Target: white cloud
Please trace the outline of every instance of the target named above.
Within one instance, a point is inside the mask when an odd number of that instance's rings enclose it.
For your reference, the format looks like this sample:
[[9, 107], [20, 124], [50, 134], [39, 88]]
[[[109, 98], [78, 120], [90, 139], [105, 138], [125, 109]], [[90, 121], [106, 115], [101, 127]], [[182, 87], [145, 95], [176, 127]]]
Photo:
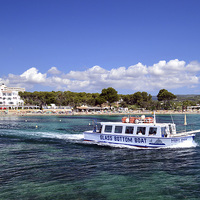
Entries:
[[37, 83], [41, 83], [45, 82], [46, 78], [46, 74], [38, 73], [38, 70], [35, 68], [33, 67], [29, 69], [19, 76], [23, 78], [28, 82]]
[[57, 75], [61, 73], [56, 67], [52, 67], [46, 72], [53, 75]]
[[125, 77], [126, 75], [126, 68], [124, 67], [119, 67], [121, 68], [113, 69], [108, 73], [109, 77], [109, 79], [114, 80], [121, 80], [121, 77]]
[[88, 69], [87, 71], [91, 74], [103, 74], [108, 71], [104, 69], [99, 66], [95, 65], [97, 66], [93, 66], [93, 67]]
[[148, 91], [146, 92], [157, 91], [162, 88], [169, 89], [177, 89], [182, 87], [186, 87], [190, 88], [197, 87], [199, 83], [199, 79], [200, 65], [197, 61], [186, 64], [186, 62], [175, 59], [168, 62], [164, 61], [164, 60], [154, 64], [151, 66], [147, 66], [140, 63], [128, 67], [124, 67], [114, 68], [110, 70], [107, 70], [99, 66], [94, 66], [84, 71], [71, 71], [68, 73], [61, 72], [55, 67], [50, 68], [46, 73], [42, 74], [39, 70], [35, 68], [31, 68], [26, 71], [20, 75], [9, 74], [8, 77], [0, 79], [2, 83], [3, 81], [7, 85], [14, 85], [24, 87], [28, 90], [36, 85], [47, 86], [51, 88], [48, 90], [67, 90], [76, 91], [97, 92], [101, 92], [102, 88], [112, 87], [118, 90], [127, 90], [131, 92], [140, 91]]
[[148, 72], [147, 67], [143, 65], [141, 64], [143, 63], [139, 63], [135, 65], [129, 67], [126, 72], [127, 76], [134, 77], [140, 77], [146, 75]]
[[186, 70], [191, 73], [195, 73], [200, 71], [200, 63], [196, 62], [198, 61], [194, 61], [190, 63], [186, 66]]
[[199, 77], [198, 72], [200, 72], [200, 66], [198, 62], [192, 62], [187, 65], [186, 65], [185, 61], [180, 61], [177, 59], [168, 62], [164, 61], [161, 61], [157, 63], [152, 66], [148, 67], [148, 76], [149, 76], [147, 81], [149, 82], [151, 90], [158, 90], [162, 88], [171, 89], [177, 89], [183, 87], [191, 88], [199, 85]]
[[177, 59], [173, 60], [168, 61], [170, 62], [163, 61], [159, 61], [159, 63], [157, 63], [152, 66], [150, 66], [148, 70], [149, 70], [149, 74], [152, 75], [163, 76], [167, 74], [167, 75], [171, 75], [185, 71], [185, 63], [184, 61], [180, 61]]

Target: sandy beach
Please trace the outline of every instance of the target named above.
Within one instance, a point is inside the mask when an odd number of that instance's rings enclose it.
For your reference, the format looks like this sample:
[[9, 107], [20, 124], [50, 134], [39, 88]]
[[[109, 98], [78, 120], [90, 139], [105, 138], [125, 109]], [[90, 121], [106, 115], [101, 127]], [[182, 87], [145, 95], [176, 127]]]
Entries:
[[[67, 110], [63, 109], [46, 109], [42, 110], [34, 109], [26, 109], [22, 110], [0, 110], [0, 116], [25, 116], [44, 115], [143, 115], [141, 114], [148, 115], [152, 115], [153, 113], [153, 111], [144, 111], [138, 110], [122, 112], [115, 111], [93, 112], [71, 112]], [[155, 114], [200, 114], [200, 111], [196, 110], [192, 111], [193, 110], [183, 111], [185, 112], [180, 111], [166, 110], [159, 110], [155, 111]]]

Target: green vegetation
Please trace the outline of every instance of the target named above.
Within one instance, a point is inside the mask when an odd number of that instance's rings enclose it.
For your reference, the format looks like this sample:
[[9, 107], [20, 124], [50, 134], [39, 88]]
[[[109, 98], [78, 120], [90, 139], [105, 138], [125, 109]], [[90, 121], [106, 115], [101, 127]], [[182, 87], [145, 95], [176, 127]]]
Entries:
[[163, 105], [162, 107], [167, 110], [172, 109], [173, 105], [170, 101], [177, 98], [176, 97], [176, 96], [170, 92], [169, 92], [165, 89], [161, 89], [158, 94], [157, 97], [158, 101], [163, 101]]
[[97, 93], [89, 93], [81, 92], [79, 93], [67, 91], [63, 92], [59, 91], [57, 92], [53, 91], [51, 92], [32, 92], [34, 93], [28, 92], [20, 92], [19, 94], [24, 101], [26, 105], [41, 105], [39, 106], [54, 104], [61, 106], [69, 106], [76, 107], [83, 104], [93, 106], [98, 104], [97, 99], [98, 96], [99, 98], [99, 94]]
[[123, 102], [121, 103], [123, 107], [128, 107], [133, 105], [137, 106], [134, 108], [143, 108], [150, 109], [151, 106], [153, 102], [152, 101], [152, 96], [146, 92], [136, 92], [136, 93], [129, 95], [122, 95]]
[[114, 88], [110, 87], [106, 89], [103, 89], [101, 94], [100, 94], [99, 98], [103, 100], [104, 98], [104, 102], [103, 103], [107, 102], [106, 101], [108, 102], [110, 107], [111, 107], [112, 103], [113, 103], [119, 100], [119, 97], [116, 90]]
[[152, 100], [152, 96], [146, 92], [135, 92], [134, 94], [122, 95], [118, 94], [114, 88], [110, 87], [102, 90], [101, 94], [97, 93], [91, 93], [79, 92], [81, 93], [67, 91], [61, 92], [63, 91], [41, 92], [20, 92], [19, 94], [24, 101], [26, 105], [39, 105], [40, 107], [52, 104], [56, 104], [58, 106], [71, 106], [75, 108], [82, 105], [93, 106], [101, 106], [105, 103], [110, 106], [116, 106], [116, 102], [118, 102], [118, 106], [123, 107], [127, 107], [132, 110], [137, 109], [158, 110], [162, 109], [179, 110], [187, 109], [188, 106], [193, 106], [200, 103], [200, 96], [194, 96], [190, 95], [186, 96], [180, 95], [177, 96], [173, 94], [165, 89], [160, 90], [157, 96], [157, 100]]
[[161, 89], [158, 94], [157, 97], [159, 102], [160, 101], [168, 101], [172, 100], [176, 98], [176, 96], [170, 92], [169, 92], [165, 89]]

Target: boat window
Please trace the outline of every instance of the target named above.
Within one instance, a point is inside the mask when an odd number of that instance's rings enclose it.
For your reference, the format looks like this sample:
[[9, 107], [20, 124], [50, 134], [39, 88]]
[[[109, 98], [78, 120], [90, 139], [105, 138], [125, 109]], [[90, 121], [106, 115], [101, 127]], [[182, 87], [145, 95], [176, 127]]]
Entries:
[[111, 133], [112, 131], [112, 126], [110, 125], [106, 125], [105, 127], [105, 131], [103, 132], [106, 132]]
[[149, 135], [156, 135], [157, 133], [157, 127], [150, 127], [149, 131]]
[[127, 126], [125, 132], [127, 134], [133, 134], [134, 128], [135, 127], [131, 127]]
[[120, 126], [115, 126], [115, 133], [122, 133], [122, 128], [124, 127]]
[[138, 134], [141, 135], [139, 134], [145, 135], [146, 127], [137, 127], [137, 134]]

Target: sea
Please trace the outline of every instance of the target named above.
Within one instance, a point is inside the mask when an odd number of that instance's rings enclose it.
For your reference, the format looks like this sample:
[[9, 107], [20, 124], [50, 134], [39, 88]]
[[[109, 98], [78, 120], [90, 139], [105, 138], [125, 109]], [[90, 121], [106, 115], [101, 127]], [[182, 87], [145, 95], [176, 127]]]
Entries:
[[[196, 133], [195, 143], [172, 148], [148, 149], [139, 149], [131, 147], [106, 145], [83, 141], [83, 131], [92, 129], [93, 121], [121, 121], [122, 116], [118, 115], [64, 116], [0, 116], [0, 200], [105, 200], [172, 200], [179, 199], [200, 200], [200, 133]], [[196, 114], [187, 115], [187, 126], [184, 126], [184, 114], [178, 115], [157, 115], [157, 122], [176, 122], [178, 131], [192, 128], [194, 130], [200, 129], [200, 115]]]

